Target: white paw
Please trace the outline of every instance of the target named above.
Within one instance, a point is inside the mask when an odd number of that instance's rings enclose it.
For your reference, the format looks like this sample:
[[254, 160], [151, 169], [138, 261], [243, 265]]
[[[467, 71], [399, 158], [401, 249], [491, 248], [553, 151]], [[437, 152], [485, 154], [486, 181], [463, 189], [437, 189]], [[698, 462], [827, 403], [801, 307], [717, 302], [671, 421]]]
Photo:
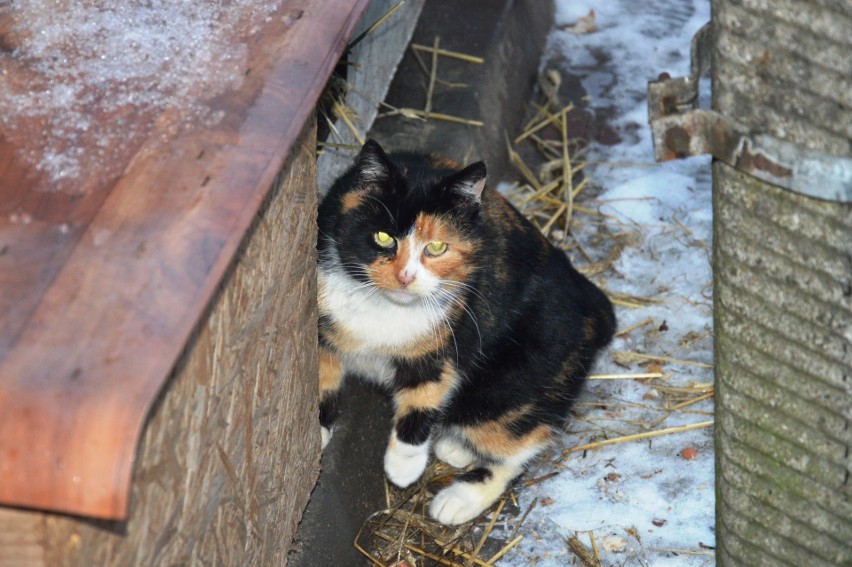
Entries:
[[480, 486], [474, 484], [462, 482], [456, 482], [438, 493], [434, 498], [429, 509], [429, 513], [432, 518], [446, 525], [456, 525], [464, 523], [476, 517], [492, 503], [493, 499], [488, 498]]
[[332, 433], [331, 430], [321, 425], [321, 449], [324, 450], [331, 438]]
[[397, 440], [394, 433], [386, 451], [384, 461], [384, 466], [387, 477], [393, 484], [401, 488], [405, 488], [420, 478], [427, 465], [429, 457], [429, 442], [419, 445], [412, 445]]
[[450, 437], [442, 437], [436, 444], [434, 449], [436, 457], [441, 461], [456, 468], [464, 468], [473, 463], [475, 459], [475, 455], [460, 442]]

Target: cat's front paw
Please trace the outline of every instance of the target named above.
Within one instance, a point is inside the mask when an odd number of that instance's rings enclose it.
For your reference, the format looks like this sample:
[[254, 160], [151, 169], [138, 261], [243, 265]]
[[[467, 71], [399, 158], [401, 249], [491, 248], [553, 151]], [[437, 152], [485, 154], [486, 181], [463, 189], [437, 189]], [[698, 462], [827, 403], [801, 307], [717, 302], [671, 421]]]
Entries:
[[401, 488], [405, 488], [419, 479], [426, 467], [429, 457], [429, 442], [419, 445], [413, 445], [399, 441], [394, 433], [386, 451], [384, 459], [384, 466], [387, 477], [393, 484]]
[[321, 426], [321, 450], [324, 450], [331, 438], [332, 433], [330, 429], [325, 427], [326, 426]]
[[469, 521], [476, 517], [493, 503], [494, 499], [487, 495], [478, 484], [463, 482], [456, 482], [438, 493], [434, 498], [429, 509], [429, 513], [432, 518], [445, 525], [458, 525]]
[[435, 445], [435, 455], [441, 461], [453, 467], [462, 469], [473, 463], [477, 456], [460, 442], [450, 437], [446, 436], [439, 439]]

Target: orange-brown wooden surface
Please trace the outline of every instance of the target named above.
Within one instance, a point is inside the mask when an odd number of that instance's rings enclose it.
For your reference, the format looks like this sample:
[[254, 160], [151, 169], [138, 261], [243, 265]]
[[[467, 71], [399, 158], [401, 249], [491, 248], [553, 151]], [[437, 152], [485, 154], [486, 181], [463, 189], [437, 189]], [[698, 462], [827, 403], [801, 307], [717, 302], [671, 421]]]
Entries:
[[[50, 176], [33, 165], [21, 150], [28, 143], [21, 131], [37, 138], [45, 126], [39, 117], [20, 116], [24, 127], [0, 132], [0, 505], [22, 506], [107, 518], [126, 517], [129, 486], [140, 430], [148, 410], [210, 298], [323, 87], [367, 1], [363, 0], [283, 0], [277, 12], [249, 37], [235, 38], [248, 44], [248, 65], [241, 85], [204, 102], [223, 117], [213, 126], [200, 122], [176, 127], [177, 118], [167, 110], [155, 114], [126, 112], [122, 119], [150, 124], [150, 135], [125, 141], [97, 167], [89, 167], [70, 184], [66, 178], [54, 188]], [[26, 68], [5, 67], [0, 78], [22, 89], [31, 78]], [[15, 40], [8, 21], [0, 12], [0, 48], [8, 49]], [[115, 112], [92, 115], [93, 123], [115, 121]], [[96, 144], [95, 138], [79, 142]]]

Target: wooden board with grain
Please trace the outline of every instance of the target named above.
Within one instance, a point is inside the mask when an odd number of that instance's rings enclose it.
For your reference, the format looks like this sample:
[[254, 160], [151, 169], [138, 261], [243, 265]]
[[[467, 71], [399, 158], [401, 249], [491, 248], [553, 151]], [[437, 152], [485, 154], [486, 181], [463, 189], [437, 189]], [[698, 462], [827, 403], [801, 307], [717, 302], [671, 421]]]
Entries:
[[315, 234], [316, 190], [306, 181], [316, 177], [315, 130], [311, 122], [299, 138], [214, 298], [210, 309], [193, 335], [146, 421], [133, 474], [128, 520], [93, 520], [53, 513], [0, 507], [0, 565], [4, 567], [122, 567], [130, 565], [285, 565], [289, 546], [319, 470], [319, 452], [317, 362]]
[[[97, 169], [89, 169], [74, 187], [52, 187], [50, 177], [24, 159], [22, 131], [38, 136], [38, 119], [21, 115], [29, 128], [5, 129], [0, 137], [0, 504], [115, 519], [127, 517], [132, 472], [145, 418], [188, 339], [214, 293], [302, 127], [367, 2], [363, 0], [282, 0], [276, 12], [247, 36], [235, 39], [248, 47], [247, 65], [239, 88], [228, 90], [204, 102], [222, 117], [218, 122], [185, 124], [167, 110], [153, 116], [128, 112], [121, 119], [142, 121], [151, 131], [145, 138], [128, 140]], [[16, 39], [7, 13], [0, 13], [0, 47], [7, 51]], [[26, 86], [27, 68], [3, 68], [4, 80]], [[94, 123], [117, 119], [114, 114], [92, 115]]]

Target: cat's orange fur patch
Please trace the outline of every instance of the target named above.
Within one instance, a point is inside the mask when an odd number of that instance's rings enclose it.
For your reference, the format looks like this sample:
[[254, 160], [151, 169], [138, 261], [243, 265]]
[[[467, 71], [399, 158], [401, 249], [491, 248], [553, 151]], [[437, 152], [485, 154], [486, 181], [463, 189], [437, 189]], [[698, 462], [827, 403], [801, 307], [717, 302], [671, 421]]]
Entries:
[[328, 350], [321, 347], [319, 354], [319, 382], [320, 392], [333, 391], [339, 389], [344, 373], [342, 364], [338, 357]]
[[570, 384], [571, 381], [576, 379], [577, 375], [585, 370], [581, 369], [580, 354], [575, 351], [566, 357], [559, 371], [554, 377], [554, 383], [560, 386], [548, 389], [544, 395], [546, 398], [557, 401], [566, 399], [566, 389], [564, 385]]
[[380, 288], [388, 290], [398, 290], [402, 287], [398, 278], [398, 274], [403, 270], [409, 259], [410, 253], [410, 241], [406, 238], [398, 239], [396, 254], [392, 259], [385, 256], [381, 256], [372, 263], [369, 271], [371, 280]]
[[438, 381], [424, 382], [416, 387], [399, 391], [394, 397], [397, 405], [396, 418], [399, 419], [414, 410], [427, 410], [440, 408], [446, 398], [456, 385], [458, 375], [450, 362], [446, 362]]
[[383, 289], [393, 290], [399, 288], [399, 284], [394, 271], [394, 266], [395, 260], [384, 256], [379, 256], [376, 260], [369, 265], [368, 273], [371, 280], [379, 287]]
[[352, 191], [343, 196], [341, 203], [341, 212], [345, 214], [346, 213], [359, 207], [364, 201], [366, 195], [366, 191], [362, 190]]
[[[498, 240], [490, 244], [497, 249], [504, 250], [508, 247], [508, 240], [513, 237], [514, 232], [522, 228], [516, 218], [512, 207], [504, 197], [495, 191], [489, 191], [485, 197], [488, 203], [484, 202], [483, 213], [490, 224], [500, 228], [496, 232]], [[510, 281], [512, 277], [507, 264], [499, 263], [493, 267], [492, 274], [496, 281], [502, 284]]]
[[546, 425], [540, 425], [523, 435], [517, 437], [508, 427], [511, 423], [524, 416], [526, 412], [531, 411], [532, 406], [526, 405], [520, 409], [508, 412], [498, 419], [462, 428], [463, 433], [478, 451], [501, 458], [508, 458], [521, 452], [532, 450], [550, 442], [553, 434], [551, 428]]
[[[499, 233], [509, 238], [517, 231], [523, 231], [523, 222], [522, 218], [515, 208], [511, 205], [507, 199], [495, 191], [490, 191], [487, 196], [488, 206], [483, 207], [483, 212], [490, 224], [501, 228]], [[548, 249], [549, 245], [547, 237], [536, 229], [534, 236], [542, 245], [539, 251], [540, 254], [546, 253]], [[529, 234], [521, 237], [528, 238]]]
[[445, 157], [437, 154], [430, 154], [430, 162], [433, 167], [438, 168], [448, 169], [456, 171], [463, 169], [464, 165], [450, 158]]
[[490, 191], [487, 196], [490, 206], [485, 208], [484, 212], [490, 223], [503, 229], [501, 232], [505, 234], [510, 234], [511, 232], [520, 228], [520, 223], [516, 220], [515, 212], [511, 204], [501, 195], [495, 191]]
[[468, 260], [475, 249], [473, 243], [463, 238], [445, 222], [433, 215], [419, 214], [415, 226], [415, 237], [419, 245], [425, 246], [429, 243], [437, 241], [449, 243], [449, 250], [440, 256], [432, 257], [424, 254], [421, 258], [424, 266], [441, 279], [457, 281], [464, 281], [471, 273], [471, 267]]
[[558, 382], [561, 383], [571, 379], [580, 370], [580, 353], [575, 351], [568, 355], [563, 362], [560, 370], [556, 377]]

